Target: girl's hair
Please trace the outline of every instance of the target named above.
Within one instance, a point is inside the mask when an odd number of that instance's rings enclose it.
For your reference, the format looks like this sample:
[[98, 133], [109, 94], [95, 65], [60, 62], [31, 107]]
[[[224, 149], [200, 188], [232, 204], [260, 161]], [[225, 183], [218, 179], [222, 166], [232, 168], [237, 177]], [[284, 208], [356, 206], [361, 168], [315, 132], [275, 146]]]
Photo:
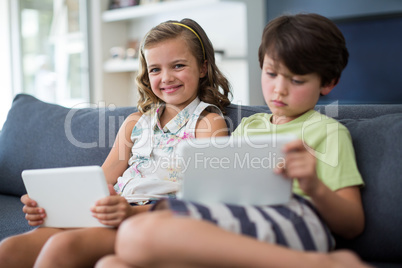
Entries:
[[144, 113], [151, 109], [154, 104], [162, 103], [163, 101], [156, 96], [152, 91], [150, 84], [147, 68], [147, 63], [144, 56], [144, 50], [149, 47], [164, 41], [179, 37], [184, 39], [201, 67], [205, 60], [207, 61], [207, 75], [199, 80], [198, 97], [203, 101], [218, 106], [224, 113], [224, 108], [230, 104], [229, 96], [230, 92], [230, 86], [228, 81], [216, 66], [213, 45], [200, 25], [191, 19], [184, 19], [180, 21], [167, 21], [158, 25], [150, 30], [146, 35], [141, 43], [139, 52], [140, 68], [136, 81], [139, 94], [138, 108], [140, 112]]
[[281, 63], [285, 65], [292, 73], [302, 75], [312, 73], [317, 73], [320, 77], [322, 86], [327, 85], [333, 81], [337, 84], [343, 70], [347, 64], [349, 55], [343, 34], [333, 22], [327, 18], [317, 14], [297, 14], [295, 15], [284, 15], [277, 18], [268, 23], [263, 32], [262, 41], [259, 50], [259, 57], [260, 67], [262, 68], [265, 55], [269, 55], [277, 64]]

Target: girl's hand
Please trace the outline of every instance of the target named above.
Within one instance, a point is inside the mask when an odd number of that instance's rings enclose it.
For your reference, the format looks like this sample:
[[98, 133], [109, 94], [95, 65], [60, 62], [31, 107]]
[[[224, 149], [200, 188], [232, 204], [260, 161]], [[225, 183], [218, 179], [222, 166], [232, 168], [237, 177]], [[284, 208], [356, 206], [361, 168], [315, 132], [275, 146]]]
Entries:
[[302, 140], [297, 140], [289, 143], [284, 146], [283, 150], [285, 154], [285, 166], [277, 169], [274, 171], [283, 175], [288, 178], [297, 178], [301, 189], [308, 195], [311, 196], [318, 190], [319, 185], [321, 181], [318, 179], [316, 171], [316, 158], [311, 150], [307, 150], [306, 145]]
[[29, 225], [34, 226], [42, 225], [46, 216], [45, 210], [43, 208], [37, 207], [37, 202], [33, 200], [26, 194], [21, 197], [21, 201], [24, 205], [22, 211], [26, 214], [25, 217], [28, 222]]
[[95, 204], [91, 209], [93, 216], [98, 219], [100, 223], [111, 226], [115, 227], [119, 226], [121, 222], [125, 219], [130, 216], [131, 209], [131, 205], [127, 202], [125, 198], [117, 195], [112, 185], [108, 185], [110, 194], [110, 196], [98, 200]]

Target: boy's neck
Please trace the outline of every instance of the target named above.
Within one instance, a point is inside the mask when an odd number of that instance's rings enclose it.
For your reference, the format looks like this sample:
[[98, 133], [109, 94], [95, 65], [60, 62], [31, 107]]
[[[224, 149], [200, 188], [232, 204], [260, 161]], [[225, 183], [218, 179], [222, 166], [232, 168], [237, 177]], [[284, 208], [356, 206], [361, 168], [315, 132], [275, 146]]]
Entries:
[[295, 120], [300, 117], [313, 110], [308, 110], [303, 113], [296, 116], [289, 117], [289, 116], [282, 115], [278, 115], [272, 114], [271, 119], [270, 117], [270, 122], [275, 125], [280, 125], [288, 123]]

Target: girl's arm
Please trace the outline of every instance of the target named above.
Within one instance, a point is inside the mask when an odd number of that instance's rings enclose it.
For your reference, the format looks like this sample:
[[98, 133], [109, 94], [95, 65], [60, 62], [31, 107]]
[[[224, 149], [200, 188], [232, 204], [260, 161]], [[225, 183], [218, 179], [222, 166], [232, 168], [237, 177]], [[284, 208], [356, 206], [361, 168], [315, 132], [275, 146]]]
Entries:
[[228, 136], [228, 129], [225, 121], [223, 117], [218, 114], [214, 113], [203, 112], [200, 118], [197, 123], [195, 133], [196, 138], [205, 138], [223, 136]]
[[141, 117], [141, 113], [137, 112], [129, 115], [123, 123], [118, 132], [113, 146], [102, 166], [106, 179], [109, 184], [114, 184], [117, 182], [117, 178], [122, 175], [124, 171], [128, 168], [128, 161], [130, 157], [132, 145], [131, 136], [132, 131], [139, 118]]
[[137, 112], [132, 114], [126, 118], [119, 130], [115, 140], [115, 142], [110, 152], [102, 166], [106, 179], [109, 185], [109, 191], [111, 195], [105, 198], [98, 200], [94, 206], [91, 209], [93, 216], [97, 218], [101, 223], [112, 226], [117, 226], [125, 219], [133, 215], [149, 210], [149, 206], [131, 206], [124, 197], [117, 195], [112, 186], [117, 182], [117, 178], [121, 176], [128, 167], [128, 161], [131, 155], [131, 149], [133, 145], [131, 138], [131, 132], [141, 116], [141, 113]]
[[111, 226], [116, 227], [120, 225], [122, 221], [131, 216], [144, 212], [148, 211], [151, 207], [151, 205], [131, 206], [123, 196], [117, 195], [112, 185], [108, 184], [109, 188], [110, 196], [98, 200], [95, 204], [91, 209], [92, 215], [99, 220], [100, 223]]
[[309, 196], [317, 209], [332, 231], [341, 236], [347, 238], [353, 238], [362, 232], [364, 228], [364, 213], [359, 188], [356, 186], [348, 187], [333, 191], [327, 186], [317, 177], [316, 168], [316, 157], [307, 151], [302, 141], [298, 140], [290, 143], [285, 146], [284, 150], [286, 154], [286, 167], [277, 171], [289, 178], [297, 178], [301, 189]]

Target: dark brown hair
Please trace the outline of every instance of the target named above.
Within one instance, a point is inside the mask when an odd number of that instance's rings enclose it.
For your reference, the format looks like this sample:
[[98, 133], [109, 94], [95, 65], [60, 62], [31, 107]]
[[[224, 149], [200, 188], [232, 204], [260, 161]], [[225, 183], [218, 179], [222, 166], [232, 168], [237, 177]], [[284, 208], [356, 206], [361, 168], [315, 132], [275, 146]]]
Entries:
[[258, 54], [261, 69], [266, 54], [270, 56], [277, 64], [281, 63], [285, 65], [292, 73], [302, 75], [313, 73], [317, 73], [320, 77], [322, 86], [327, 85], [333, 81], [338, 82], [342, 72], [347, 64], [349, 55], [343, 34], [333, 22], [327, 18], [317, 14], [298, 14], [294, 15], [283, 15], [269, 22], [263, 32], [262, 39]]
[[[161, 42], [179, 37], [185, 39], [192, 53], [201, 67], [205, 60], [207, 61], [207, 75], [199, 80], [198, 97], [203, 101], [218, 106], [223, 113], [225, 112], [224, 108], [230, 104], [229, 96], [230, 94], [230, 85], [227, 79], [220, 71], [216, 65], [213, 45], [200, 25], [191, 19], [184, 19], [180, 21], [168, 21], [160, 24], [150, 30], [144, 38], [141, 44], [139, 53], [140, 63], [140, 69], [136, 81], [139, 94], [138, 109], [143, 113], [147, 112], [155, 104], [164, 102], [154, 94], [151, 89], [147, 68], [147, 63], [144, 56], [144, 50], [149, 47]], [[187, 28], [173, 23], [180, 23], [189, 27], [195, 31], [197, 35]], [[204, 57], [205, 50], [205, 59]]]

